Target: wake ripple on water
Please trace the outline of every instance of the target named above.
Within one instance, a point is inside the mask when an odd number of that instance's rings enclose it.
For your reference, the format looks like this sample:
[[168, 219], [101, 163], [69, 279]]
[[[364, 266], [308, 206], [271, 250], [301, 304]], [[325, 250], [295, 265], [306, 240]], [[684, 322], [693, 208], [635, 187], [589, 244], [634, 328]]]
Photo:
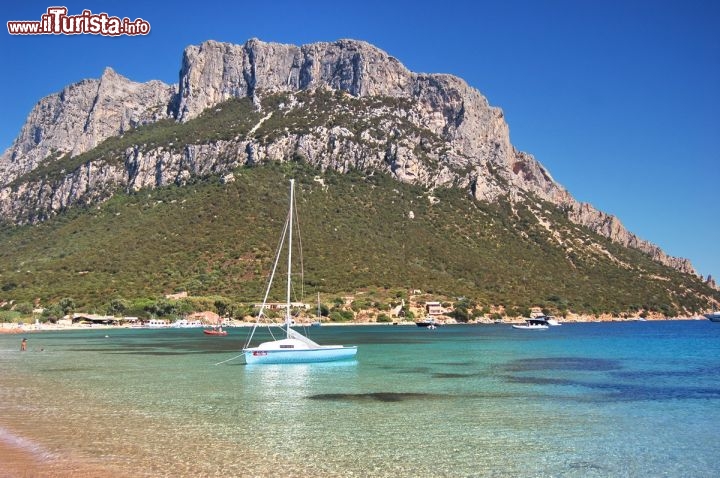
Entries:
[[36, 459], [40, 461], [48, 461], [54, 459], [55, 455], [38, 444], [25, 438], [18, 436], [7, 430], [1, 427], [0, 428], [0, 441], [9, 446], [31, 454]]

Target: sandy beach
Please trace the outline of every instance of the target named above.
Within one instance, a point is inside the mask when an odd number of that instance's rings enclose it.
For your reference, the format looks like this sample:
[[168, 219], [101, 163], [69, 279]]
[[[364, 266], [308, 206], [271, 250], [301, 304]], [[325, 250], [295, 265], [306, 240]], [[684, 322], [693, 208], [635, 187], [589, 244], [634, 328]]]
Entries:
[[77, 461], [64, 457], [44, 456], [43, 452], [38, 452], [27, 446], [28, 440], [14, 435], [0, 437], [0, 478], [122, 478], [130, 477], [115, 470], [111, 470], [101, 466]]

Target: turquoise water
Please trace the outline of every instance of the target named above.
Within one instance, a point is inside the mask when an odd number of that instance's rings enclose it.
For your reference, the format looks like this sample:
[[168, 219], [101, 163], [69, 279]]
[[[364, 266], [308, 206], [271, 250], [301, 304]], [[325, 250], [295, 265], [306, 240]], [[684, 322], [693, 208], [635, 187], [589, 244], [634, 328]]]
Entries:
[[448, 326], [430, 330], [409, 326], [320, 327], [308, 330], [315, 341], [359, 346], [357, 361], [327, 364], [243, 366], [232, 362], [214, 365], [237, 354], [244, 343], [248, 329], [231, 329], [228, 337], [207, 337], [198, 329], [143, 330], [139, 329], [28, 333], [28, 352], [19, 352], [20, 336], [0, 336], [0, 400], [3, 404], [0, 437], [60, 467], [75, 461], [100, 465], [120, 476], [239, 476], [518, 477], [615, 477], [620, 476], [719, 477], [716, 442], [720, 421], [720, 325], [704, 321], [661, 322], [566, 324], [543, 331], [514, 330], [508, 325]]

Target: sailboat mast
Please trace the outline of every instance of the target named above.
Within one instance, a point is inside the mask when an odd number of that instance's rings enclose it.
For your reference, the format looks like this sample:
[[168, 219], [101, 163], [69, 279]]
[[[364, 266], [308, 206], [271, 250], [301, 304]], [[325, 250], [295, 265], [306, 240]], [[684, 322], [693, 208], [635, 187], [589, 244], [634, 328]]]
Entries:
[[291, 286], [291, 272], [292, 250], [293, 215], [294, 199], [294, 179], [290, 179], [290, 198], [289, 221], [288, 252], [288, 271], [287, 284], [286, 307], [286, 330], [287, 338], [290, 338], [291, 311], [290, 308]]

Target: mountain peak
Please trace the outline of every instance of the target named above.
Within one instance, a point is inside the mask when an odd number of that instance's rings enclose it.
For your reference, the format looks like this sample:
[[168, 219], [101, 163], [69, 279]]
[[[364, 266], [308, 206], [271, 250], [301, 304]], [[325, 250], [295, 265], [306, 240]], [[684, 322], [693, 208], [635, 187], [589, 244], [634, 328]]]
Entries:
[[[71, 205], [102, 200], [118, 188], [154, 187], [183, 182], [192, 175], [227, 172], [238, 165], [303, 157], [322, 169], [384, 171], [401, 181], [430, 187], [453, 187], [465, 189], [477, 199], [492, 202], [504, 197], [516, 202], [533, 198], [548, 201], [567, 211], [570, 219], [624, 246], [638, 248], [663, 263], [690, 273], [695, 273], [687, 260], [668, 257], [659, 248], [630, 234], [617, 219], [576, 201], [531, 154], [515, 150], [501, 109], [491, 106], [480, 92], [455, 75], [414, 73], [382, 50], [366, 42], [349, 39], [298, 45], [265, 42], [254, 38], [241, 45], [210, 40], [184, 49], [177, 88], [160, 82], [134, 83], [106, 67], [100, 79], [73, 84], [37, 103], [13, 146], [0, 157], [0, 170], [5, 180], [0, 196], [0, 216], [13, 222], [36, 221]], [[51, 178], [23, 180], [23, 176], [64, 156], [77, 157], [92, 150], [103, 141], [164, 118], [172, 118], [186, 125], [231, 100], [249, 98], [254, 106], [235, 126], [224, 124], [217, 128], [236, 128], [234, 136], [218, 140], [217, 135], [192, 142], [184, 137], [161, 145], [139, 143], [113, 153], [114, 159], [99, 155]], [[324, 96], [321, 91], [344, 92], [353, 100]]]

